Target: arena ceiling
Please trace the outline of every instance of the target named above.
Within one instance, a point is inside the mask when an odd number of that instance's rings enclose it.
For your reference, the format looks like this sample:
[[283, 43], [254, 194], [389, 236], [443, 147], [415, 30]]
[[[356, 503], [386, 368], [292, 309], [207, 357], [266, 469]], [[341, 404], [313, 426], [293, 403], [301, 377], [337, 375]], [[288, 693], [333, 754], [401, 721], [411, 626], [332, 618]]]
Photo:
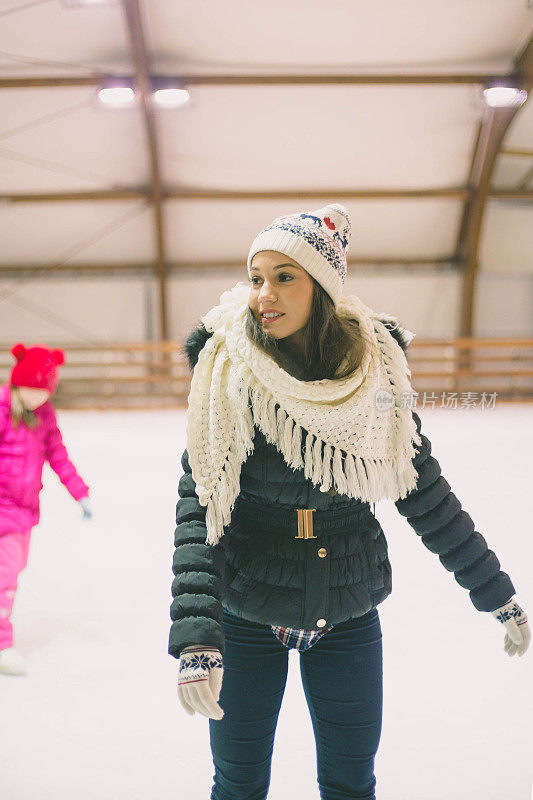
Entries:
[[[0, 135], [0, 278], [26, 280], [61, 271], [66, 274], [154, 271], [159, 283], [161, 334], [166, 339], [165, 280], [171, 271], [243, 264], [251, 238], [273, 216], [338, 200], [348, 206], [354, 222], [350, 262], [369, 268], [376, 264], [444, 265], [462, 272], [461, 333], [470, 334], [476, 277], [480, 269], [532, 272], [533, 101], [505, 109], [488, 108], [481, 91], [490, 81], [512, 79], [531, 91], [533, 82], [533, 3], [528, 0], [384, 0], [374, 3], [345, 0], [251, 3], [247, 0], [125, 0], [118, 2], [71, 0], [0, 0], [0, 81], [2, 112]], [[134, 86], [137, 99], [127, 108], [103, 107], [97, 91], [117, 78]], [[170, 84], [189, 89], [190, 101], [179, 109], [154, 106], [153, 89]]]

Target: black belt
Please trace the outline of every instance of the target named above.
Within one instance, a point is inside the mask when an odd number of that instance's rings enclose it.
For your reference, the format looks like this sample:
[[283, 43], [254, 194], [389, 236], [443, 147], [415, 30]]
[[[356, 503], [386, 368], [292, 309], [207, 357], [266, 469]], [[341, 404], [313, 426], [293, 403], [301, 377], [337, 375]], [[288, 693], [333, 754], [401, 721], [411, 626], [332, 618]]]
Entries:
[[294, 538], [303, 539], [313, 539], [320, 535], [334, 534], [352, 530], [362, 519], [373, 519], [369, 504], [360, 501], [335, 509], [318, 511], [314, 509], [284, 509], [245, 500], [239, 496], [235, 503], [231, 521], [249, 524], [266, 533], [274, 533], [293, 534]]

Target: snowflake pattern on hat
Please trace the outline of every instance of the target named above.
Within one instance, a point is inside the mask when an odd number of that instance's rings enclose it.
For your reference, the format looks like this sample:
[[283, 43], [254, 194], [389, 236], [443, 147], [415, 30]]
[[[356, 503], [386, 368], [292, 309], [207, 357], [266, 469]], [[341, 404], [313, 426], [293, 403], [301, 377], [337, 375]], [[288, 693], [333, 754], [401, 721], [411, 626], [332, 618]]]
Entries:
[[339, 204], [331, 204], [311, 212], [304, 211], [278, 217], [258, 234], [253, 243], [248, 258], [248, 270], [255, 254], [262, 250], [271, 250], [278, 251], [294, 259], [320, 283], [337, 305], [347, 276], [347, 252], [351, 236], [351, 225], [347, 210]]

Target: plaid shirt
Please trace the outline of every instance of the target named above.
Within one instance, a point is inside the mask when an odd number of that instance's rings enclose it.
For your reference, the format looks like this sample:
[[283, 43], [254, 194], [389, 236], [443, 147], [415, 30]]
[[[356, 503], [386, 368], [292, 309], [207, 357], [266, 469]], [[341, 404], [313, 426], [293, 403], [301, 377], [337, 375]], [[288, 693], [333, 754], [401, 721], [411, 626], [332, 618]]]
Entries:
[[278, 639], [288, 648], [294, 647], [301, 652], [310, 648], [326, 633], [334, 627], [332, 626], [326, 627], [319, 630], [307, 630], [271, 625], [271, 629]]

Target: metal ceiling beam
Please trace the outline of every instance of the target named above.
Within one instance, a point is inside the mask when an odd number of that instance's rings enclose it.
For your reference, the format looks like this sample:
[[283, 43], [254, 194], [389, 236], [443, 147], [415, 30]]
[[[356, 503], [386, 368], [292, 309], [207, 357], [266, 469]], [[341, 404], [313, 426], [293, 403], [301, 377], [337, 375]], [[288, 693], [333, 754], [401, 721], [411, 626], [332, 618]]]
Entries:
[[419, 84], [436, 85], [467, 85], [478, 84], [503, 77], [499, 75], [483, 73], [453, 74], [364, 74], [329, 74], [279, 74], [203, 75], [199, 74], [181, 76], [181, 80], [188, 86], [199, 86], [288, 85], [413, 85]]
[[[509, 76], [492, 73], [414, 74], [346, 74], [206, 74], [154, 75], [153, 78], [181, 82], [188, 86], [251, 86], [268, 85], [272, 86], [293, 85], [297, 86], [310, 85], [474, 85]], [[97, 73], [92, 75], [78, 76], [35, 76], [0, 78], [0, 89], [47, 88], [59, 88], [71, 86], [97, 86], [107, 79], [131, 80], [131, 76], [121, 74]], [[125, 0], [126, 14], [131, 15], [128, 6], [133, 6], [134, 0]]]
[[[361, 200], [374, 199], [378, 200], [401, 199], [455, 199], [468, 198], [471, 192], [467, 187], [456, 187], [451, 189], [375, 190], [318, 189], [314, 190], [269, 190], [265, 191], [247, 190], [231, 190], [161, 189], [161, 200], [262, 200], [311, 199]], [[99, 202], [150, 199], [150, 188], [139, 187], [130, 189], [111, 189], [91, 191], [81, 191], [14, 193], [4, 192], [0, 194], [0, 203], [13, 204], [57, 202]], [[533, 190], [510, 188], [488, 189], [488, 197], [503, 199], [533, 199]]]
[[525, 190], [519, 189], [515, 190], [511, 189], [491, 189], [487, 191], [488, 198], [507, 199], [511, 200], [516, 199], [533, 199], [533, 190]]
[[486, 107], [471, 164], [469, 180], [472, 191], [464, 206], [456, 249], [456, 254], [463, 267], [463, 275], [460, 304], [459, 330], [457, 335], [467, 337], [473, 335], [473, 320], [475, 297], [479, 267], [478, 256], [482, 230], [487, 202], [489, 198], [489, 187], [499, 149], [511, 122], [517, 113], [517, 109], [498, 109]]
[[[475, 297], [479, 267], [479, 247], [487, 202], [490, 197], [502, 197], [501, 190], [489, 190], [497, 158], [510, 125], [522, 106], [509, 108], [486, 108], [478, 130], [470, 170], [468, 184], [472, 191], [465, 203], [456, 248], [456, 258], [463, 268], [463, 272], [459, 332], [459, 336], [472, 336]], [[524, 87], [530, 92], [533, 85], [533, 37], [516, 60], [512, 74], [521, 76]]]
[[521, 148], [507, 148], [503, 147], [500, 151], [502, 155], [506, 155], [524, 157], [533, 157], [533, 149]]
[[114, 77], [103, 74], [95, 74], [91, 75], [56, 76], [44, 77], [37, 76], [0, 78], [0, 89], [52, 88], [99, 86], [109, 77]]
[[334, 198], [338, 200], [420, 198], [435, 198], [454, 199], [466, 197], [469, 192], [468, 188], [460, 187], [444, 188], [379, 190], [369, 189], [354, 190], [340, 189], [327, 189], [302, 190], [298, 189], [278, 190], [202, 190], [181, 188], [177, 189], [168, 189], [166, 195], [169, 199], [206, 200], [262, 200], [309, 199], [313, 198], [330, 200]]
[[[170, 188], [164, 189], [160, 187], [161, 199], [174, 200], [272, 200], [320, 198], [331, 199], [377, 199], [428, 198], [460, 199], [468, 195], [469, 189], [461, 187], [454, 187], [450, 189], [433, 189], [365, 190], [327, 189], [305, 190], [296, 189], [282, 190], [230, 190], [182, 188]], [[14, 203], [60, 202], [126, 200], [150, 197], [150, 189], [141, 187], [136, 189], [114, 189], [90, 191], [84, 191], [32, 193], [0, 193], [0, 201]]]
[[[139, 274], [154, 274], [154, 265], [150, 262], [130, 262], [116, 263], [105, 262], [101, 263], [81, 263], [37, 266], [35, 263], [23, 265], [0, 265], [0, 277], [13, 277], [25, 275], [37, 278], [53, 274], [73, 275], [118, 274], [128, 273]], [[424, 268], [428, 266], [447, 266], [456, 269], [453, 256], [441, 258], [423, 257], [356, 257], [349, 260], [348, 268], [355, 268], [361, 266], [384, 267], [405, 267]], [[245, 259], [228, 259], [215, 261], [187, 262], [168, 262], [167, 267], [169, 273], [177, 273], [185, 271], [199, 271], [241, 269], [245, 269]]]
[[[469, 189], [461, 187], [455, 187], [450, 189], [380, 190], [364, 190], [328, 189], [304, 190], [295, 189], [285, 190], [219, 190], [184, 188], [164, 189], [160, 187], [160, 199], [173, 200], [269, 200], [320, 198], [331, 199], [381, 199], [426, 198], [460, 199], [468, 195]], [[150, 188], [141, 187], [129, 189], [110, 189], [83, 191], [12, 193], [4, 192], [0, 194], [0, 202], [15, 203], [98, 201], [133, 200], [150, 197]]]
[[168, 339], [168, 310], [166, 280], [166, 262], [161, 178], [155, 117], [151, 101], [152, 90], [148, 58], [142, 22], [139, 0], [123, 0], [123, 4], [130, 40], [135, 68], [134, 85], [139, 94], [144, 119], [151, 178], [150, 195], [153, 207], [156, 254], [156, 264], [159, 292], [159, 310], [160, 336], [162, 340]]
[[4, 192], [0, 193], [0, 203], [12, 204], [29, 203], [60, 202], [83, 202], [116, 201], [146, 199], [150, 199], [150, 189], [144, 188], [136, 189], [108, 189], [85, 191], [34, 192], [26, 193], [10, 193]]

